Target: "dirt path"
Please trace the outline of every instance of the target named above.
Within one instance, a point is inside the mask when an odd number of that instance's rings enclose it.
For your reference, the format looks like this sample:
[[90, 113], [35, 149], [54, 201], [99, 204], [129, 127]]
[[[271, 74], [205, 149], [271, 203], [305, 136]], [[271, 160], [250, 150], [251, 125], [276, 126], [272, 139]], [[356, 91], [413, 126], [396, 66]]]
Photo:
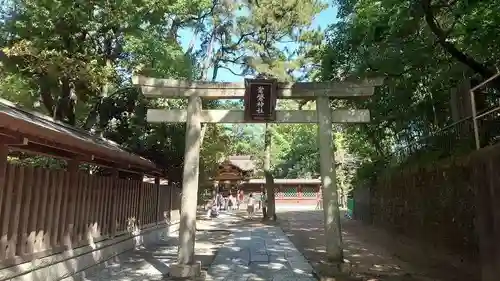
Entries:
[[[351, 273], [347, 276], [337, 276], [337, 281], [348, 280], [393, 281], [476, 281], [476, 267], [466, 264], [455, 257], [434, 253], [430, 254], [431, 250], [405, 238], [390, 234], [382, 230], [351, 220], [344, 220], [342, 226], [345, 259], [351, 263]], [[326, 261], [323, 226], [323, 215], [321, 211], [287, 211], [279, 214], [280, 224], [289, 238], [311, 263], [320, 276], [330, 276], [334, 275], [331, 269], [331, 265]]]

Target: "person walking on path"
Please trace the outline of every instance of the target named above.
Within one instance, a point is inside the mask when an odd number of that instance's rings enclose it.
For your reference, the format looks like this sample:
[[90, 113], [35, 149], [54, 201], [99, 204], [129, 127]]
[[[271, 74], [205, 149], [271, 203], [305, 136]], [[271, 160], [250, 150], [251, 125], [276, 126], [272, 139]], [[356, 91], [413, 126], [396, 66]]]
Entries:
[[256, 199], [257, 205], [257, 210], [260, 210], [262, 206], [262, 193], [258, 194], [260, 195], [257, 195], [255, 199]]
[[321, 210], [322, 208], [322, 188], [320, 188], [316, 195], [316, 208], [314, 209], [318, 210]]
[[240, 205], [241, 205], [244, 199], [244, 195], [242, 190], [240, 190], [238, 191], [237, 200], [237, 207], [238, 211], [240, 209]]
[[219, 211], [223, 209], [224, 205], [224, 199], [222, 195], [223, 194], [218, 193], [217, 196], [217, 207]]
[[252, 219], [255, 212], [255, 200], [252, 193], [250, 193], [247, 204], [247, 211], [249, 219]]
[[263, 220], [267, 220], [267, 199], [268, 201], [267, 195], [265, 189], [262, 191], [261, 200], [262, 204], [262, 208]]
[[233, 210], [234, 202], [234, 198], [232, 194], [230, 194], [228, 198], [228, 210], [231, 211]]

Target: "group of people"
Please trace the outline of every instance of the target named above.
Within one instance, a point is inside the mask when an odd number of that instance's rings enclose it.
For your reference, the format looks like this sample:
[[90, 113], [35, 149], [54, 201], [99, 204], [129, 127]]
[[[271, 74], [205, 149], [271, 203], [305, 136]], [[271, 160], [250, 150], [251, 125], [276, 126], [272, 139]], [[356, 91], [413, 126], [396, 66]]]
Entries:
[[[260, 196], [260, 198], [256, 198], [253, 193], [249, 194], [247, 199], [246, 200], [247, 212], [248, 218], [252, 219], [254, 217], [256, 210], [258, 210], [262, 209], [262, 212], [263, 218], [267, 218], [267, 206], [268, 200], [267, 195], [265, 190], [263, 190]], [[240, 201], [243, 201], [243, 197], [242, 200]]]
[[235, 209], [235, 208], [239, 209], [241, 204], [243, 200], [243, 193], [238, 191], [238, 195], [236, 197], [231, 194], [225, 198], [221, 193], [217, 193], [213, 199], [208, 210], [207, 216], [212, 217], [216, 217], [220, 214], [218, 213], [222, 210], [225, 210], [230, 211]]
[[218, 195], [217, 193], [215, 200], [217, 202], [214, 202], [218, 209], [221, 210], [232, 210], [233, 208], [236, 204], [236, 199], [231, 195], [228, 197], [221, 196], [223, 195], [219, 193]]
[[256, 198], [252, 192], [246, 198], [241, 190], [237, 193], [236, 197], [231, 194], [225, 198], [221, 193], [217, 193], [212, 202], [211, 206], [208, 211], [207, 215], [212, 218], [219, 215], [220, 210], [226, 210], [231, 211], [235, 209], [239, 210], [241, 205], [246, 204], [247, 210], [247, 214], [250, 219], [254, 217], [256, 210], [261, 209], [262, 207], [263, 217], [267, 217], [267, 196], [265, 191], [262, 192], [260, 198]]

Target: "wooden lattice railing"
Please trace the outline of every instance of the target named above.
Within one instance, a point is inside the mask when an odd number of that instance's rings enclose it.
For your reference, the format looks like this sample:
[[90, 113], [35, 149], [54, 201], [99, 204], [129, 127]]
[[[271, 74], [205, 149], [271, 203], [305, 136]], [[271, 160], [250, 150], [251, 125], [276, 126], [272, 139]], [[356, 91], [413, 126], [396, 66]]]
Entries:
[[176, 214], [179, 207], [177, 189], [136, 180], [107, 176], [92, 175], [82, 170], [73, 173], [63, 170], [55, 170], [7, 164], [4, 181], [0, 181], [0, 268], [27, 261], [122, 235], [170, 221], [171, 213]]

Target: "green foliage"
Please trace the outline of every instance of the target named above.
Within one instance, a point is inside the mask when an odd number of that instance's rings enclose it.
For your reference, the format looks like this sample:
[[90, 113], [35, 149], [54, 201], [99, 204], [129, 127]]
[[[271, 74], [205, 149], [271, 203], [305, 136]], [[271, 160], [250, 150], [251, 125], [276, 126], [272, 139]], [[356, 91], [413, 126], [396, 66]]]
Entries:
[[[202, 47], [196, 54], [204, 68], [213, 67], [213, 74], [215, 78], [219, 69], [228, 69], [238, 75], [249, 75], [264, 74], [278, 78], [284, 81], [292, 81], [294, 72], [307, 72], [312, 63], [311, 59], [323, 39], [323, 34], [319, 31], [310, 28], [313, 18], [327, 6], [322, 2], [317, 0], [296, 0], [283, 2], [274, 0], [257, 1], [238, 0], [240, 1], [230, 1], [214, 2], [213, 17], [206, 20], [207, 24], [196, 28], [202, 39]], [[299, 46], [295, 48], [286, 47], [292, 42]], [[242, 73], [235, 73], [241, 67]]]
[[[169, 1], [120, 1], [116, 2], [98, 1], [89, 2], [84, 1], [70, 2], [66, 1], [18, 0], [13, 3], [11, 11], [7, 14], [1, 32], [5, 34], [1, 57], [4, 67], [11, 72], [22, 74], [40, 92], [41, 101], [49, 113], [59, 119], [75, 124], [69, 104], [71, 95], [76, 94], [78, 100], [84, 103], [99, 97], [104, 83], [119, 83], [123, 80], [121, 67], [127, 67], [129, 71], [141, 71], [143, 67], [149, 74], [153, 71], [170, 76], [190, 77], [189, 68], [174, 37], [161, 36], [171, 29], [177, 29], [184, 24], [188, 24], [189, 20], [173, 26], [165, 15], [171, 12], [182, 18], [189, 18], [201, 12], [204, 8], [208, 8], [206, 2], [181, 1], [173, 3]], [[184, 70], [172, 71], [173, 65]], [[150, 66], [151, 60], [156, 63]], [[174, 11], [176, 6], [180, 11]]]
[[[185, 106], [185, 101], [167, 100], [148, 101], [130, 84], [129, 77], [133, 73], [157, 77], [188, 79], [207, 79], [208, 68], [215, 68], [211, 80], [217, 79], [217, 68], [231, 67], [235, 63], [241, 66], [246, 74], [262, 73], [291, 81], [293, 71], [303, 72], [312, 62], [311, 55], [322, 40], [322, 33], [309, 28], [313, 17], [326, 6], [317, 0], [287, 2], [277, 1], [252, 2], [248, 1], [190, 1], [180, 0], [101, 1], [15, 0], [1, 8], [0, 49], [0, 93], [2, 97], [26, 107], [42, 112], [62, 121], [114, 140], [126, 149], [148, 157], [166, 169], [169, 179], [173, 181], [181, 181], [184, 147], [184, 124], [148, 124], [145, 119], [147, 108], [176, 108]], [[203, 180], [212, 175], [220, 159], [231, 154], [248, 154], [262, 156], [263, 142], [258, 136], [263, 133], [262, 126], [254, 125], [247, 127], [211, 125], [206, 127], [201, 159]], [[190, 27], [196, 29], [195, 33], [203, 38], [201, 46], [183, 51], [178, 41], [179, 30]], [[241, 103], [204, 101], [204, 106], [208, 108], [241, 107]], [[290, 151], [279, 148], [289, 137], [284, 136], [272, 151], [280, 160]], [[294, 49], [283, 48], [283, 43], [297, 41], [298, 47]], [[28, 163], [44, 163], [34, 160]]]
[[62, 160], [41, 156], [37, 156], [29, 155], [22, 153], [18, 153], [15, 155], [9, 156], [8, 159], [9, 163], [14, 164], [29, 166], [42, 167], [52, 169], [66, 169], [66, 163]]
[[[422, 144], [413, 145], [418, 139], [430, 135], [438, 129], [451, 123], [450, 100], [450, 91], [458, 86], [458, 82], [466, 78], [477, 77], [485, 80], [493, 73], [500, 56], [495, 28], [500, 22], [500, 18], [493, 12], [500, 2], [496, 0], [482, 1], [442, 1], [430, 0], [406, 1], [384, 0], [380, 1], [370, 0], [355, 1], [347, 0], [337, 0], [340, 22], [331, 26], [326, 36], [328, 46], [323, 50], [322, 69], [318, 79], [335, 80], [359, 77], [380, 76], [386, 77], [385, 84], [377, 89], [374, 98], [335, 104], [339, 106], [351, 106], [370, 109], [373, 122], [364, 126], [345, 127], [346, 149], [360, 160], [361, 168], [358, 172], [358, 180], [368, 180], [380, 172], [380, 167], [392, 165], [394, 153], [410, 145], [412, 149], [406, 149], [406, 155], [397, 161], [427, 161], [431, 162], [456, 152], [462, 145], [452, 131], [445, 141], [442, 137], [429, 138]], [[418, 151], [418, 157], [402, 159], [409, 155], [415, 155]], [[422, 150], [430, 151], [423, 154]], [[494, 88], [499, 89], [495, 83]]]
[[168, 77], [173, 79], [178, 78], [190, 78], [192, 75], [191, 63], [190, 59], [183, 51], [181, 47], [175, 40], [167, 38], [159, 31], [153, 30], [147, 30], [138, 34], [134, 34], [125, 38], [124, 51], [129, 54], [134, 54], [131, 58], [122, 62], [122, 66], [135, 73], [140, 73], [146, 76], [157, 77]]
[[319, 175], [319, 152], [317, 140], [317, 125], [289, 125], [277, 126], [273, 135], [273, 146], [275, 153], [275, 158], [278, 162], [275, 166], [275, 170], [277, 178], [317, 178]]
[[34, 108], [40, 108], [40, 104], [38, 102], [37, 94], [32, 88], [30, 84], [18, 74], [14, 73], [5, 73], [5, 72], [1, 74], [2, 79], [2, 83], [0, 83], [0, 97], [7, 100], [14, 101], [25, 108], [33, 109]]
[[[376, 90], [376, 95], [369, 99], [333, 103], [337, 107], [370, 108], [373, 122], [368, 125], [337, 126], [335, 136], [337, 167], [337, 180], [341, 188], [348, 192], [351, 180], [366, 179], [381, 160], [386, 166], [394, 151], [450, 122], [448, 91], [465, 75], [477, 74], [483, 77], [490, 73], [498, 59], [498, 36], [494, 36], [499, 16], [491, 12], [499, 1], [451, 2], [448, 7], [436, 6], [439, 2], [422, 0], [415, 2], [388, 0], [337, 1], [341, 20], [326, 32], [311, 28], [313, 18], [327, 6], [320, 0], [196, 1], [176, 0], [98, 1], [14, 0], [10, 5], [1, 8], [2, 24], [0, 28], [0, 95], [23, 106], [43, 112], [65, 122], [108, 137], [128, 149], [151, 159], [165, 168], [171, 181], [181, 181], [185, 130], [183, 124], [148, 124], [145, 119], [147, 108], [176, 108], [185, 106], [185, 101], [171, 100], [146, 100], [130, 83], [131, 73], [170, 78], [216, 80], [219, 69], [241, 70], [241, 75], [260, 75], [277, 78], [281, 81], [332, 80], [378, 75], [387, 77], [385, 84]], [[272, 125], [272, 169], [275, 177], [296, 178], [319, 177], [319, 156], [316, 125]], [[206, 125], [202, 154], [202, 180], [210, 178], [220, 159], [233, 154], [248, 154], [262, 160], [264, 155], [264, 125]], [[437, 21], [456, 49], [473, 59], [466, 61], [457, 57], [452, 48], [440, 41], [438, 32], [430, 28], [433, 19]], [[179, 32], [185, 28], [195, 29], [194, 37], [202, 39], [199, 47], [194, 39], [186, 52], [179, 42]], [[242, 108], [241, 101], [204, 101], [204, 108]], [[314, 109], [314, 104], [307, 101], [284, 101], [279, 104], [279, 109]], [[429, 15], [428, 5], [434, 6]], [[214, 70], [208, 78], [209, 69]]]
[[[188, 79], [194, 76], [191, 56], [183, 52], [177, 38], [178, 29], [196, 24], [199, 14], [206, 13], [210, 9], [211, 1], [173, 1], [152, 0], [110, 2], [106, 1], [72, 1], [14, 0], [9, 7], [2, 7], [2, 26], [0, 30], [0, 76], [2, 80], [0, 87], [1, 97], [48, 114], [60, 120], [110, 138], [129, 150], [150, 158], [165, 168], [170, 179], [174, 181], [180, 180], [184, 149], [184, 125], [153, 125], [146, 122], [146, 108], [163, 106], [170, 107], [183, 106], [183, 102], [169, 101], [149, 101], [143, 98], [136, 89], [130, 87], [129, 77], [133, 72], [151, 76]], [[221, 150], [209, 142], [210, 152], [202, 154], [209, 161]]]

